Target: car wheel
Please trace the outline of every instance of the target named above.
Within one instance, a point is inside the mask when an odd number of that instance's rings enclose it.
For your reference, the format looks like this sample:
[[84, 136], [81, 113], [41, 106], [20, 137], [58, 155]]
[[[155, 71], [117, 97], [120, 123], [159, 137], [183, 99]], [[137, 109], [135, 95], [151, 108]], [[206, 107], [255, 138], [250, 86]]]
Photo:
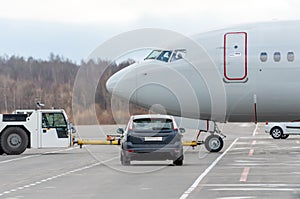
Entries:
[[206, 149], [210, 152], [218, 152], [222, 149], [224, 144], [223, 140], [220, 136], [212, 134], [213, 135], [208, 136], [205, 141], [205, 145]]
[[183, 164], [183, 160], [184, 158], [182, 154], [179, 158], [173, 161], [173, 164], [177, 166], [182, 166]]
[[276, 127], [272, 128], [270, 132], [271, 136], [275, 139], [280, 139], [282, 137], [283, 133], [282, 129], [279, 127]]
[[121, 153], [121, 157], [120, 160], [121, 158], [121, 163], [123, 166], [127, 166], [131, 164], [130, 160], [127, 156], [126, 158], [126, 154], [125, 156], [123, 150]]
[[281, 139], [287, 139], [289, 136], [289, 134], [282, 134]]

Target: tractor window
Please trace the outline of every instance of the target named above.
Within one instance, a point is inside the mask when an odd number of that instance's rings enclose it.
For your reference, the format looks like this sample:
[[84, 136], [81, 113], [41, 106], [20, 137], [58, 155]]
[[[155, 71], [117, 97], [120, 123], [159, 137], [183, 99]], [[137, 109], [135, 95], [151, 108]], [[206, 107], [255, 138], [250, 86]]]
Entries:
[[45, 128], [65, 128], [67, 127], [67, 123], [63, 114], [61, 113], [43, 113], [42, 118], [42, 127]]

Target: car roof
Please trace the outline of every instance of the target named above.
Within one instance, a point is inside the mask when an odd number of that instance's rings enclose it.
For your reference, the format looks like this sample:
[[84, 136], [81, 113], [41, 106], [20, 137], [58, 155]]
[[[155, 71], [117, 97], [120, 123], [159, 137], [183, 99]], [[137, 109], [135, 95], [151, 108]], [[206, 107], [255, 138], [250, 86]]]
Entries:
[[133, 120], [137, 119], [152, 118], [166, 119], [170, 119], [172, 120], [174, 119], [173, 116], [168, 115], [154, 114], [145, 114], [143, 115], [133, 115], [132, 118]]

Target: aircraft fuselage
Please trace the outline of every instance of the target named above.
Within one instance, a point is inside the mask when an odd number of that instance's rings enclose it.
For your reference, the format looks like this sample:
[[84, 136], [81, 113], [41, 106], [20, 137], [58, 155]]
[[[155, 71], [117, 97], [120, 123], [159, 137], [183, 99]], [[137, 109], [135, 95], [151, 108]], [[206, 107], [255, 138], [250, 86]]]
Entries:
[[107, 83], [108, 90], [116, 95], [148, 108], [159, 103], [169, 114], [198, 119], [204, 119], [222, 122], [254, 122], [277, 121], [291, 121], [300, 119], [300, 75], [300, 21], [291, 21], [289, 22], [276, 22], [252, 24], [198, 34], [192, 38], [197, 45], [178, 45], [178, 48], [186, 48], [186, 58], [174, 61], [164, 61], [153, 59], [137, 64], [132, 65], [120, 71], [111, 77]]

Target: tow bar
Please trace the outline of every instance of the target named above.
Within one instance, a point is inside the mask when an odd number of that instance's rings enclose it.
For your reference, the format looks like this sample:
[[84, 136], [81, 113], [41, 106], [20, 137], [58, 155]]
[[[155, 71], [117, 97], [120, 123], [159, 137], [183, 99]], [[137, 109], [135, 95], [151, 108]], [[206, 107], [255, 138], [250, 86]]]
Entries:
[[[83, 145], [120, 145], [120, 135], [107, 135], [106, 140], [88, 140], [82, 139], [84, 140], [78, 140], [74, 142], [74, 144], [78, 144], [81, 149]], [[183, 146], [190, 146], [194, 148], [195, 147], [204, 143], [203, 141], [197, 141], [193, 140], [195, 141], [185, 141], [183, 142]]]

